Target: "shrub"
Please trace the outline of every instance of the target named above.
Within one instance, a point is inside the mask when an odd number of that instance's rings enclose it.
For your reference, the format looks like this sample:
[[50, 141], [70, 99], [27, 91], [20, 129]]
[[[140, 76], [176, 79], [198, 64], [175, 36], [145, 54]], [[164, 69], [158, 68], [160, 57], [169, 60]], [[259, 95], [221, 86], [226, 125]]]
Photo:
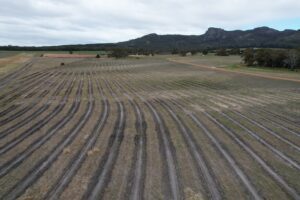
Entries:
[[177, 49], [173, 49], [171, 53], [172, 54], [174, 54], [172, 55], [178, 54], [178, 50]]
[[219, 49], [216, 51], [216, 55], [221, 56], [228, 56], [228, 54], [226, 50], [227, 49], [222, 48], [220, 49]]
[[230, 49], [229, 52], [230, 55], [240, 55], [241, 53], [241, 52], [240, 48], [232, 48], [234, 49]]
[[129, 54], [127, 50], [126, 49], [116, 48], [118, 49], [113, 49], [112, 52], [107, 56], [110, 57], [119, 58], [123, 58], [128, 57]]
[[287, 54], [286, 59], [285, 58], [284, 62], [289, 69], [294, 70], [297, 68], [300, 68], [300, 51], [293, 50], [289, 50]]
[[244, 62], [247, 66], [251, 66], [253, 65], [255, 61], [254, 54], [254, 49], [250, 48], [249, 48], [245, 50], [244, 51], [242, 55], [243, 60]]
[[196, 50], [192, 50], [191, 53], [191, 55], [195, 55], [199, 52]]
[[180, 54], [181, 56], [185, 57], [187, 54], [187, 52], [185, 51], [181, 51]]
[[202, 53], [203, 55], [207, 55], [208, 54], [208, 50], [203, 50]]

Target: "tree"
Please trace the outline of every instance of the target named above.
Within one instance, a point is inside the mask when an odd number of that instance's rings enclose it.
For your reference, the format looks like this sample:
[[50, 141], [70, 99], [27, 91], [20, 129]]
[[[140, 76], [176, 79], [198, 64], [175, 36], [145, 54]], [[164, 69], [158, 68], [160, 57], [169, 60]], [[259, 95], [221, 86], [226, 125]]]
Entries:
[[271, 55], [272, 65], [271, 67], [284, 67], [284, 63], [285, 65], [284, 61], [286, 60], [287, 56], [287, 52], [282, 50], [275, 50], [277, 51], [272, 51]]
[[273, 65], [273, 60], [274, 58], [273, 51], [269, 49], [270, 50], [265, 50], [264, 57], [264, 65], [262, 66], [268, 67], [272, 67]]
[[187, 52], [185, 51], [180, 51], [180, 55], [184, 57], [186, 56]]
[[73, 54], [73, 51], [71, 50], [70, 49], [69, 54]]
[[255, 53], [255, 64], [259, 65], [257, 66], [272, 67], [283, 67], [284, 65], [284, 61], [286, 57], [285, 54], [285, 52], [280, 50], [264, 49], [258, 49]]
[[191, 53], [191, 55], [195, 55], [199, 52], [196, 50], [192, 50]]
[[178, 50], [177, 49], [173, 49], [171, 53], [172, 54], [174, 54], [172, 55], [178, 54]]
[[295, 50], [289, 50], [287, 54], [287, 56], [285, 60], [285, 63], [289, 69], [294, 70], [295, 70], [295, 69], [297, 66], [299, 62], [300, 56], [299, 57], [299, 52], [298, 52]]
[[228, 56], [228, 54], [226, 50], [227, 49], [222, 48], [220, 49], [219, 49], [216, 51], [216, 55], [221, 56]]
[[240, 55], [241, 53], [241, 52], [240, 48], [232, 48], [234, 49], [230, 49], [229, 54], [232, 55]]
[[98, 54], [97, 53], [96, 58], [100, 58], [100, 55]]
[[246, 65], [249, 66], [253, 66], [254, 62], [255, 62], [254, 53], [254, 49], [250, 48], [246, 48], [248, 49], [245, 49], [242, 55], [243, 60]]
[[110, 57], [119, 58], [123, 58], [128, 57], [129, 53], [128, 53], [127, 49], [117, 48], [115, 49], [111, 50], [113, 51], [107, 56]]
[[204, 55], [207, 55], [208, 54], [208, 50], [206, 49], [202, 51], [203, 56]]
[[266, 54], [264, 49], [258, 49], [255, 54], [255, 58], [254, 58], [256, 62], [257, 65], [260, 66], [265, 66], [266, 60]]

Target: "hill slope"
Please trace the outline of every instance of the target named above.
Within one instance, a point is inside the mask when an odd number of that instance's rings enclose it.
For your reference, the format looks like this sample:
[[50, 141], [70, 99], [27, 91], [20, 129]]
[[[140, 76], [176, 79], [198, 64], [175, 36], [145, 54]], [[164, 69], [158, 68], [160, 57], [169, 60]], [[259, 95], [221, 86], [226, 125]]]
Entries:
[[228, 47], [226, 48], [235, 47], [272, 47], [287, 48], [300, 47], [300, 31], [288, 30], [280, 31], [266, 27], [261, 27], [251, 30], [244, 31], [238, 30], [232, 31], [228, 31], [218, 28], [209, 28], [205, 34], [196, 36], [194, 35], [190, 36], [178, 35], [164, 35], [150, 34], [137, 39], [136, 39], [116, 44], [123, 47], [140, 48], [165, 51], [169, 51], [175, 48], [188, 50], [193, 49], [213, 48]]
[[35, 47], [22, 47], [8, 46], [0, 47], [0, 50], [98, 50], [102, 49], [105, 50], [118, 47], [136, 49], [140, 49], [151, 50], [159, 52], [169, 52], [174, 49], [187, 50], [212, 48], [210, 49], [223, 48], [263, 47], [278, 48], [300, 48], [300, 30], [288, 30], [280, 31], [266, 27], [260, 27], [250, 30], [243, 31], [241, 30], [228, 31], [218, 28], [210, 28], [202, 35], [159, 35], [154, 33], [135, 39], [123, 42], [102, 44], [67, 45], [57, 46]]

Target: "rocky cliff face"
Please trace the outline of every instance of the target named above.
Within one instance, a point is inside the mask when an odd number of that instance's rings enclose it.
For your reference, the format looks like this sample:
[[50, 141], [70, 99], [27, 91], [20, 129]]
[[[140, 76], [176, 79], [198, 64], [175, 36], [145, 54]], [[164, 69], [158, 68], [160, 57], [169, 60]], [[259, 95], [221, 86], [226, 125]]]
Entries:
[[210, 40], [221, 39], [225, 39], [227, 36], [226, 31], [224, 29], [216, 28], [209, 28], [203, 36], [204, 40]]

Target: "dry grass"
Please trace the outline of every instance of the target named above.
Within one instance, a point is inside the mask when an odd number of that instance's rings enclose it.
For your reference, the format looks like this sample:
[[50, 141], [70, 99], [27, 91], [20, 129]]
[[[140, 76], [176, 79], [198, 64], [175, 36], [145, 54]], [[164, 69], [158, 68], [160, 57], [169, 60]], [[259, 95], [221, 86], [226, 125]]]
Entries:
[[[132, 183], [137, 175], [136, 154], [140, 148], [137, 144], [141, 135], [137, 136], [139, 130], [137, 120], [138, 115], [133, 108], [130, 101], [134, 100], [142, 112], [146, 129], [146, 153], [141, 161], [147, 163], [141, 171], [146, 177], [138, 183], [144, 190], [144, 199], [170, 199], [168, 162], [172, 157], [175, 161], [176, 173], [183, 197], [188, 200], [198, 200], [209, 199], [208, 184], [201, 174], [204, 173], [193, 156], [193, 149], [203, 156], [204, 163], [208, 168], [208, 175], [212, 176], [218, 187], [222, 198], [231, 199], [250, 199], [251, 195], [231, 164], [221, 152], [220, 148], [228, 153], [248, 180], [264, 199], [292, 199], [276, 180], [239, 144], [231, 136], [205, 115], [205, 111], [230, 130], [272, 168], [292, 188], [299, 188], [300, 173], [277, 156], [268, 147], [263, 145], [240, 127], [224, 117], [223, 112], [254, 132], [282, 152], [298, 162], [300, 158], [299, 153], [265, 131], [231, 111], [236, 110], [253, 119], [258, 120], [265, 126], [291, 141], [300, 146], [298, 137], [278, 126], [279, 124], [297, 133], [300, 129], [295, 120], [300, 119], [300, 108], [297, 102], [300, 98], [299, 83], [274, 79], [223, 72], [210, 67], [217, 63], [221, 66], [222, 60], [214, 61], [207, 59], [203, 63], [210, 65], [209, 69], [167, 61], [165, 57], [114, 60], [104, 59], [58, 58], [54, 56], [45, 58], [37, 58], [31, 71], [35, 72], [44, 69], [66, 72], [75, 72], [77, 77], [72, 91], [68, 97], [66, 107], [51, 120], [0, 157], [1, 164], [14, 158], [33, 146], [33, 141], [46, 134], [53, 125], [61, 121], [68, 112], [75, 98], [80, 79], [84, 84], [79, 109], [69, 121], [41, 146], [34, 150], [22, 163], [11, 169], [9, 173], [0, 178], [0, 198], [17, 185], [25, 182], [39, 167], [39, 161], [47, 159], [52, 152], [68, 138], [72, 130], [78, 126], [88, 105], [88, 76], [92, 80], [95, 103], [91, 116], [76, 136], [67, 145], [63, 146], [60, 153], [30, 185], [28, 189], [20, 193], [20, 199], [42, 199], [55, 186], [59, 187], [62, 182], [61, 178], [69, 172], [65, 167], [72, 166], [77, 167], [67, 185], [62, 191], [59, 199], [82, 199], [85, 193], [93, 189], [93, 182], [102, 172], [106, 173], [101, 194], [104, 199], [121, 199], [132, 192]], [[66, 91], [65, 87], [51, 103], [50, 111], [39, 115], [33, 120], [0, 141], [0, 149], [44, 118], [53, 108], [59, 104]], [[103, 111], [102, 99], [107, 99], [109, 104], [109, 115], [103, 128], [89, 149], [85, 151], [83, 157], [77, 156], [87, 145]], [[192, 143], [188, 143], [183, 136], [183, 132], [164, 106], [155, 100], [163, 100], [188, 128], [193, 139]], [[119, 101], [123, 103], [126, 117], [126, 125], [121, 138], [115, 135], [120, 114], [118, 109]], [[0, 132], [14, 123], [20, 122], [45, 103], [54, 89], [50, 89], [50, 93], [32, 110], [0, 127]], [[24, 57], [11, 57], [1, 61], [3, 65], [21, 62]], [[23, 95], [9, 103], [34, 101], [36, 93], [31, 99], [24, 99]], [[145, 102], [150, 102], [164, 123], [160, 122]], [[190, 115], [195, 115], [208, 131], [208, 133], [191, 119]], [[184, 61], [199, 62], [197, 57], [186, 57]], [[212, 140], [211, 136], [221, 144], [219, 148]], [[96, 87], [97, 80], [105, 98]], [[65, 61], [67, 65], [58, 67], [58, 63]], [[113, 164], [105, 171], [105, 163]], [[18, 108], [7, 115], [8, 116], [18, 112]], [[167, 148], [171, 150], [171, 155], [164, 152]], [[64, 75], [70, 81], [74, 76]], [[75, 162], [80, 158], [84, 158], [82, 163]], [[113, 162], [108, 161], [109, 155], [117, 155], [110, 158]], [[169, 132], [160, 131], [160, 126]], [[114, 144], [120, 144], [119, 148], [115, 148]], [[160, 139], [167, 134], [166, 140]], [[225, 65], [231, 60], [224, 60]], [[270, 114], [264, 113], [263, 110], [267, 110]], [[263, 123], [267, 118], [271, 121]], [[199, 145], [194, 148], [191, 144]], [[182, 108], [175, 103], [181, 104]]]
[[11, 56], [8, 57], [0, 58], [0, 76], [4, 75], [16, 69], [25, 62], [29, 60], [32, 56], [33, 55], [27, 54], [19, 54]]

